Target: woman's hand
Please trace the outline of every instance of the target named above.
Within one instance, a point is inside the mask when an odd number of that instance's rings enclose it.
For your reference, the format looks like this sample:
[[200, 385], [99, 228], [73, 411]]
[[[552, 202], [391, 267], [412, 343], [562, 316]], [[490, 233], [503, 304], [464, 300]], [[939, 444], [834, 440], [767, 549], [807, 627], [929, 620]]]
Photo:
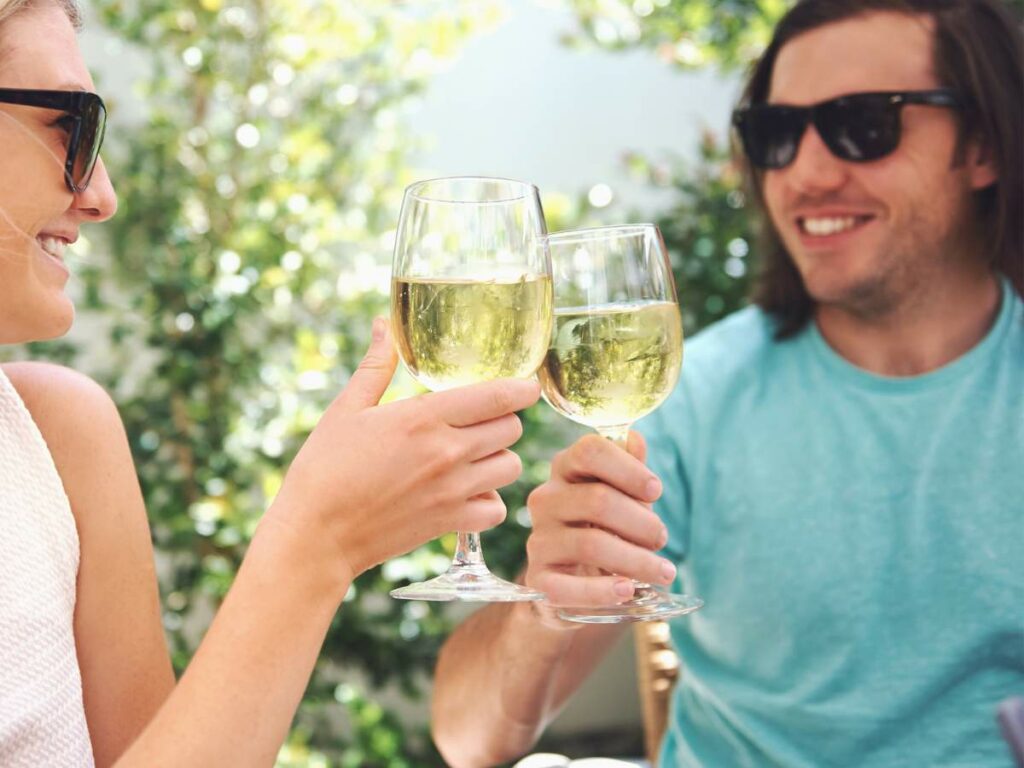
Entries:
[[329, 568], [342, 567], [338, 582], [346, 582], [375, 565], [450, 531], [482, 531], [502, 522], [507, 511], [495, 489], [513, 482], [521, 472], [521, 460], [507, 449], [522, 435], [522, 426], [515, 412], [536, 403], [540, 389], [534, 381], [500, 380], [378, 405], [398, 363], [386, 320], [375, 322], [372, 345], [345, 389], [329, 407], [289, 468], [281, 490], [260, 526], [286, 530], [311, 557], [320, 557]]

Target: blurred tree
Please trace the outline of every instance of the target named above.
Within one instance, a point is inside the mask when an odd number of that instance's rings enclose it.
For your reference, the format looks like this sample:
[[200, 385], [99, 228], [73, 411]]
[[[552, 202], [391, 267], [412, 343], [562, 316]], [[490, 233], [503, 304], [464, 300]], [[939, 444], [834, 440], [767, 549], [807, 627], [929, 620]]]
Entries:
[[[654, 48], [661, 59], [684, 68], [712, 66], [728, 69], [746, 66], [764, 49], [778, 20], [794, 4], [795, 0], [561, 0], [577, 13], [580, 28], [567, 33], [564, 38], [567, 44], [578, 46], [593, 44], [612, 49], [630, 49], [641, 46]], [[1004, 0], [1020, 19], [1024, 15], [1024, 0]]]
[[627, 156], [627, 162], [633, 172], [641, 175], [654, 185], [671, 188], [673, 201], [654, 216], [669, 249], [686, 333], [692, 334], [743, 306], [750, 291], [758, 236], [758, 223], [751, 215], [739, 168], [733, 160], [728, 147], [711, 132], [706, 131], [699, 146], [696, 160], [688, 162], [676, 157], [658, 164], [638, 155]]
[[564, 0], [577, 12], [580, 28], [566, 34], [565, 41], [572, 45], [594, 44], [613, 49], [630, 49], [640, 46], [653, 47], [661, 59], [685, 68], [694, 68], [713, 65], [728, 69], [745, 65], [758, 55], [770, 37], [775, 24], [792, 4], [792, 0], [631, 0]]

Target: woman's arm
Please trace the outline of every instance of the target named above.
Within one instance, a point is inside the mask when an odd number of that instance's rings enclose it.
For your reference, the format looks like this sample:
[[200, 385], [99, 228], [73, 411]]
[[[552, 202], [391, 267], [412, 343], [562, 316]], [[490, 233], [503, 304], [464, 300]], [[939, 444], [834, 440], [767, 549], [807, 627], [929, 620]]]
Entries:
[[[518, 458], [506, 449], [520, 437], [523, 428], [513, 413], [535, 403], [540, 393], [535, 381], [499, 381], [377, 406], [397, 363], [386, 323], [375, 326], [374, 344], [344, 391], [327, 410], [288, 471], [282, 489], [261, 522], [229, 594], [182, 680], [117, 764], [123, 768], [162, 766], [272, 765], [306, 685], [330, 621], [353, 579], [368, 568], [451, 530], [479, 531], [500, 523], [506, 511], [494, 489], [513, 481], [522, 470]], [[54, 453], [91, 467], [79, 451], [99, 451], [112, 434], [84, 416], [83, 395], [76, 401], [53, 381], [65, 375], [85, 391], [96, 386], [60, 368], [38, 386], [56, 386], [68, 412], [46, 429], [55, 441]], [[95, 564], [121, 575], [109, 581], [107, 570], [96, 576], [97, 592], [120, 600], [121, 581], [148, 580], [151, 608], [135, 601], [123, 617], [158, 628], [151, 555], [144, 568], [134, 561]], [[135, 687], [126, 683], [124, 696], [116, 695], [89, 717], [90, 732], [118, 734], [105, 743], [123, 745], [135, 735], [116, 723], [134, 705]], [[114, 454], [107, 463], [92, 465], [100, 491], [81, 478], [69, 482], [100, 495], [110, 510], [108, 493], [131, 468], [130, 457]], [[88, 685], [96, 701], [108, 701], [108, 685], [120, 690], [121, 682], [104, 663], [91, 669]], [[76, 625], [91, 627], [105, 622], [110, 603], [81, 602]], [[34, 408], [56, 394], [31, 387]], [[119, 531], [125, 521], [115, 514], [104, 532]], [[23, 379], [41, 369], [29, 368], [13, 374]], [[64, 429], [87, 432], [90, 437], [65, 435]], [[120, 548], [100, 549], [117, 560]], [[83, 569], [87, 544], [83, 533]], [[85, 617], [86, 608], [99, 613]]]
[[103, 389], [81, 374], [53, 365], [21, 362], [3, 367], [37, 424], [49, 448], [74, 513], [80, 544], [80, 556], [74, 624], [76, 648], [82, 679], [84, 705], [97, 767], [109, 766], [122, 754], [157, 712], [175, 684], [163, 633], [152, 547], [144, 506], [123, 427], [115, 406]]
[[513, 481], [522, 469], [517, 457], [505, 449], [519, 438], [522, 427], [513, 413], [537, 401], [540, 389], [535, 382], [513, 381], [494, 382], [377, 406], [397, 364], [390, 339], [380, 326], [369, 353], [343, 393], [331, 405], [289, 469], [281, 491], [260, 524], [237, 578], [200, 648], [175, 691], [146, 731], [118, 763], [118, 767], [272, 765], [309, 677], [332, 617], [354, 577], [376, 564], [451, 530], [479, 531], [499, 523], [505, 508], [493, 489]]

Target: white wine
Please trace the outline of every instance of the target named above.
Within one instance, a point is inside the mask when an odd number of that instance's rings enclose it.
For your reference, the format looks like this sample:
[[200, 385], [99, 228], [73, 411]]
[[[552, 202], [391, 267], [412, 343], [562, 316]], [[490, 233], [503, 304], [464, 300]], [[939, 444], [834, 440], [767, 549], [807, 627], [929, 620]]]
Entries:
[[627, 426], [657, 408], [671, 392], [677, 382], [682, 358], [683, 339], [680, 314], [675, 302], [650, 301], [579, 308], [560, 308], [555, 311], [553, 340], [539, 375], [545, 399], [557, 410], [572, 420], [596, 428]]
[[544, 359], [551, 333], [553, 291], [551, 277], [527, 275], [517, 280], [489, 281], [414, 279], [392, 279], [392, 325], [401, 357], [412, 375], [425, 386], [436, 391], [466, 384], [506, 377], [524, 378], [534, 374]]

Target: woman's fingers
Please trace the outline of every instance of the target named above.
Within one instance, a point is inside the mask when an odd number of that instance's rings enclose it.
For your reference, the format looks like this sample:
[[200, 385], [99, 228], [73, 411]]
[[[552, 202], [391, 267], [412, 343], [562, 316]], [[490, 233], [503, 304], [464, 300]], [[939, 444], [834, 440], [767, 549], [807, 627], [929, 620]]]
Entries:
[[471, 461], [475, 461], [491, 455], [516, 443], [522, 435], [523, 427], [519, 417], [514, 414], [510, 414], [471, 426], [461, 428], [457, 438], [466, 445], [466, 456]]
[[493, 490], [468, 499], [459, 514], [460, 519], [455, 526], [457, 530], [468, 532], [481, 532], [495, 527], [504, 521], [507, 510], [505, 505], [498, 493]]
[[524, 409], [537, 402], [540, 395], [539, 384], [533, 380], [503, 379], [430, 394], [423, 396], [431, 408], [450, 426], [463, 427], [493, 420], [505, 415]]
[[468, 497], [473, 497], [510, 484], [518, 478], [522, 471], [522, 462], [516, 454], [507, 450], [501, 450], [475, 462], [469, 465], [464, 475], [456, 480], [459, 484], [460, 493]]

